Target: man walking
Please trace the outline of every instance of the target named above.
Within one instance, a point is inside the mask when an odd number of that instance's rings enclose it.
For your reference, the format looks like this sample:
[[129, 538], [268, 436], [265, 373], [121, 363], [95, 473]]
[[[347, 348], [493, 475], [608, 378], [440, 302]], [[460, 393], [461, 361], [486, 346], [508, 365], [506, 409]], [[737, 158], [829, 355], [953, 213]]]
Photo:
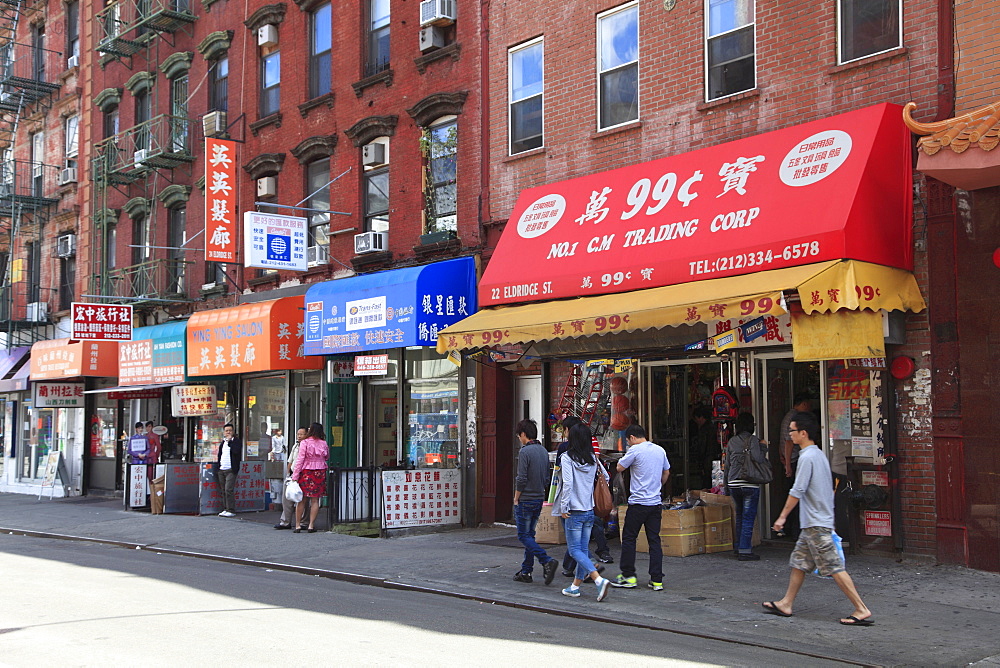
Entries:
[[832, 577], [855, 608], [849, 616], [840, 619], [841, 625], [858, 626], [869, 626], [873, 625], [872, 614], [859, 595], [832, 538], [834, 517], [833, 512], [834, 496], [831, 471], [828, 461], [816, 444], [820, 437], [820, 426], [812, 413], [796, 412], [790, 421], [789, 434], [800, 450], [795, 482], [782, 511], [772, 527], [776, 531], [782, 531], [790, 511], [798, 505], [800, 509], [800, 533], [789, 561], [791, 568], [789, 584], [783, 599], [761, 603], [767, 613], [785, 617], [792, 616], [794, 601], [803, 583], [806, 574], [818, 569], [820, 575]]
[[623, 527], [620, 563], [622, 572], [611, 582], [612, 586], [624, 588], [635, 588], [637, 584], [635, 561], [637, 536], [644, 526], [649, 546], [649, 587], [655, 591], [663, 591], [662, 550], [660, 539], [661, 513], [661, 490], [669, 477], [670, 465], [664, 449], [660, 446], [647, 440], [645, 428], [635, 423], [624, 430], [629, 451], [618, 461], [617, 472], [630, 471], [630, 491], [627, 510]]
[[222, 517], [234, 517], [236, 508], [235, 499], [235, 487], [240, 469], [242, 458], [242, 443], [235, 435], [235, 429], [232, 423], [227, 423], [223, 430], [223, 439], [219, 446], [217, 461], [218, 470], [217, 477], [217, 482], [223, 502], [223, 510], [218, 514]]
[[516, 428], [516, 434], [522, 446], [518, 454], [518, 462], [514, 498], [514, 514], [519, 540], [524, 546], [524, 558], [520, 571], [513, 577], [515, 581], [528, 583], [532, 582], [532, 573], [535, 557], [542, 564], [545, 584], [551, 584], [559, 564], [535, 541], [535, 531], [548, 487], [548, 454], [537, 438], [537, 427], [534, 421], [526, 419], [519, 422]]
[[284, 476], [281, 488], [281, 495], [282, 513], [277, 524], [274, 525], [274, 529], [282, 530], [291, 528], [291, 523], [295, 517], [295, 503], [285, 497], [285, 489], [293, 468], [301, 441], [305, 439], [308, 431], [304, 428], [300, 428], [296, 431], [295, 442], [290, 448], [287, 459], [283, 463]]

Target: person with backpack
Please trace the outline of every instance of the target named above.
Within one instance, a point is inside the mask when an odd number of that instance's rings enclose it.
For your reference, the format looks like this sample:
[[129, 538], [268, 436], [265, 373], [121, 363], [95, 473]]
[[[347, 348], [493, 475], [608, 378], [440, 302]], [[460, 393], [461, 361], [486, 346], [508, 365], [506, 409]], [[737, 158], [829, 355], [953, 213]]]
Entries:
[[767, 458], [766, 441], [762, 441], [754, 434], [755, 420], [750, 412], [741, 412], [737, 417], [734, 429], [735, 435], [727, 442], [724, 474], [726, 493], [733, 498], [735, 509], [735, 538], [739, 561], [757, 561], [761, 556], [752, 552], [752, 537], [762, 485], [771, 481], [771, 468]]

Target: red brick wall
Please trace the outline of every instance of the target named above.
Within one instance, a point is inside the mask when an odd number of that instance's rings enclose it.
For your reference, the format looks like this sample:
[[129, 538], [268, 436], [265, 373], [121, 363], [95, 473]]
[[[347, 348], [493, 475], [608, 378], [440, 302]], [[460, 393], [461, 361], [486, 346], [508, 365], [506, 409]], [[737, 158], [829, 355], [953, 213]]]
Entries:
[[997, 38], [996, 24], [1000, 11], [1000, 0], [954, 0], [955, 26], [956, 113], [961, 114], [1000, 100], [1000, 57], [997, 53]]

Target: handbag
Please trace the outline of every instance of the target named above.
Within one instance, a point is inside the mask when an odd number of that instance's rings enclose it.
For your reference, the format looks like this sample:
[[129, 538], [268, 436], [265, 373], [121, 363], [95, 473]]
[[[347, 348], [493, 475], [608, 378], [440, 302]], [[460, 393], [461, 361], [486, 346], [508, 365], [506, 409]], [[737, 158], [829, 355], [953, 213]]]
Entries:
[[762, 462], [757, 460], [750, 451], [752, 442], [749, 438], [744, 440], [745, 448], [741, 451], [730, 453], [727, 463], [731, 468], [729, 478], [735, 480], [742, 480], [752, 484], [766, 484], [771, 482], [773, 478], [773, 471], [767, 459]]
[[[614, 505], [610, 489], [601, 474], [601, 470], [597, 469], [594, 488], [594, 511], [595, 515], [605, 519], [611, 515]], [[601, 466], [600, 461], [597, 466]]]
[[302, 501], [303, 497], [303, 492], [298, 482], [292, 479], [287, 479], [285, 487], [285, 498], [294, 503], [298, 503]]

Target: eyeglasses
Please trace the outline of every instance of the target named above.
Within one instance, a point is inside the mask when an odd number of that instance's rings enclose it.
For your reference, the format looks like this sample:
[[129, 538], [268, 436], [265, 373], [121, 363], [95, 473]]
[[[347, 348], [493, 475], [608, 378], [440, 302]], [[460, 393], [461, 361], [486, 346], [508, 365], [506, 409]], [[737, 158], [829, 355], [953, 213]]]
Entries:
[[798, 432], [803, 431], [805, 430], [799, 429], [789, 429], [789, 434], [797, 433]]

